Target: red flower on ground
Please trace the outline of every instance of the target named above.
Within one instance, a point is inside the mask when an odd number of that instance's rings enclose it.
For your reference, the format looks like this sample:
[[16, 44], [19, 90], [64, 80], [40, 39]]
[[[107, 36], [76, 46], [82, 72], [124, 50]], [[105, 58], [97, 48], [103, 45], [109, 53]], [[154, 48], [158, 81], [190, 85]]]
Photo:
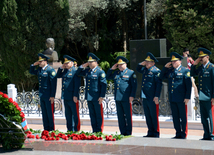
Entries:
[[56, 136], [54, 132], [52, 132], [51, 134], [51, 138], [52, 137]]
[[36, 135], [36, 139], [40, 139], [39, 135]]
[[3, 95], [5, 93], [1, 92], [0, 91], [0, 95]]
[[44, 135], [49, 137], [49, 131], [45, 130], [44, 130], [41, 135], [43, 136]]

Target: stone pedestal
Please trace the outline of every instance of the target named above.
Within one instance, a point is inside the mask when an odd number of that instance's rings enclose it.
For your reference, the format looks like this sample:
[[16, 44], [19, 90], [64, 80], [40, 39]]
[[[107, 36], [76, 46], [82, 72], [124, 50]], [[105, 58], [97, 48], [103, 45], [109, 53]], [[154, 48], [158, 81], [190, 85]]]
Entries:
[[[62, 84], [62, 80], [63, 79], [59, 78], [57, 80], [57, 85], [55, 98], [61, 99], [61, 92]], [[49, 62], [49, 65], [54, 68], [57, 73], [58, 68], [63, 64], [60, 62]]]
[[195, 112], [194, 108], [195, 104], [195, 98], [194, 87], [192, 87], [191, 93], [191, 97], [187, 105], [187, 114], [188, 120], [195, 120]]

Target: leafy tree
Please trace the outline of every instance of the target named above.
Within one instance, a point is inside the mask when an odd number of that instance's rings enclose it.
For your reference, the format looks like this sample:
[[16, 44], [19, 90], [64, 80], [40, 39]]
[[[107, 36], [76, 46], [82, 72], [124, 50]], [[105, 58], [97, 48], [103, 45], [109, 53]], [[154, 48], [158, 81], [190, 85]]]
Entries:
[[69, 8], [67, 0], [48, 0], [44, 1], [40, 0], [2, 0], [0, 3], [0, 12], [1, 10], [0, 19], [1, 20], [0, 27], [0, 40], [1, 44], [0, 49], [0, 55], [5, 65], [6, 63], [5, 69], [11, 82], [15, 84], [19, 91], [23, 89], [27, 90], [31, 90], [37, 82], [36, 77], [32, 78], [28, 71], [30, 64], [37, 60], [37, 53], [42, 52], [45, 48], [45, 39], [51, 37], [55, 39], [56, 48], [55, 50], [59, 52], [64, 44], [64, 39], [67, 34], [69, 29], [68, 24], [69, 13], [68, 10]]
[[[167, 0], [166, 4], [167, 10], [167, 11], [164, 16], [164, 27], [167, 31], [166, 37], [171, 43], [173, 47], [172, 50], [173, 50], [180, 53], [180, 55], [185, 47], [189, 48], [194, 58], [196, 58], [197, 54], [197, 48], [202, 47], [204, 47], [214, 52], [213, 43], [214, 45], [214, 31], [213, 27], [214, 23], [214, 11], [213, 13], [214, 7], [214, 1], [204, 0], [189, 0], [185, 1], [173, 0]], [[212, 55], [210, 59], [214, 60], [214, 58]]]
[[164, 36], [166, 32], [165, 31], [163, 28], [163, 16], [166, 11], [166, 4], [165, 6], [166, 0], [152, 0], [148, 2], [147, 1], [146, 8], [147, 13], [148, 29], [148, 38], [153, 39], [161, 38], [165, 38], [165, 36]]

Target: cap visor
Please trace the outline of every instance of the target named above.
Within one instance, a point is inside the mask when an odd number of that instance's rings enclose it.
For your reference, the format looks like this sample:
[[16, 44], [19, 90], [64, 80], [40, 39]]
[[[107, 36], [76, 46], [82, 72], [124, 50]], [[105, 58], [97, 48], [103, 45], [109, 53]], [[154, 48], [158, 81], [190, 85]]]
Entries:
[[203, 55], [199, 55], [199, 57], [203, 57], [208, 55], [206, 54], [201, 54]]

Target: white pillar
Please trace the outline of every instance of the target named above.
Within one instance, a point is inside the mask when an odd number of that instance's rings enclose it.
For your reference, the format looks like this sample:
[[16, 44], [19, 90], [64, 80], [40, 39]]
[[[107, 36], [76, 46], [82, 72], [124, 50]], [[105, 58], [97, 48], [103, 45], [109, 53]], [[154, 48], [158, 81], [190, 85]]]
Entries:
[[15, 88], [15, 84], [10, 84], [8, 85], [7, 86], [7, 91], [8, 97], [13, 99], [13, 101], [16, 101], [17, 93], [17, 88]]
[[187, 110], [188, 114], [187, 112], [188, 120], [195, 120], [195, 112], [194, 108], [195, 104], [195, 98], [194, 87], [192, 87], [191, 93], [191, 97], [187, 105]]

